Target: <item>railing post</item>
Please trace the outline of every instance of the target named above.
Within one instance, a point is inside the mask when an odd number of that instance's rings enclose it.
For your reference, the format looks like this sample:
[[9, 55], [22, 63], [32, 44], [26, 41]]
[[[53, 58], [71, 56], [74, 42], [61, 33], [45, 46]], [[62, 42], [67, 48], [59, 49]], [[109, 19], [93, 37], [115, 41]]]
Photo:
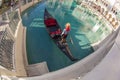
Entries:
[[21, 15], [21, 0], [19, 0], [19, 11]]
[[7, 22], [10, 22], [9, 17], [7, 12], [5, 12], [5, 17], [6, 15]]

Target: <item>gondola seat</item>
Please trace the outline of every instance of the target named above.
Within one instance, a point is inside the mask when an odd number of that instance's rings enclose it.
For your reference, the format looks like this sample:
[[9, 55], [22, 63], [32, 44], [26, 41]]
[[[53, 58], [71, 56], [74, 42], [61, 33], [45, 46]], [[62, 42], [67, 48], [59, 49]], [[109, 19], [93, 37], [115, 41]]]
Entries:
[[57, 23], [55, 19], [51, 18], [46, 20], [45, 19], [45, 23], [47, 27], [51, 27], [57, 25]]

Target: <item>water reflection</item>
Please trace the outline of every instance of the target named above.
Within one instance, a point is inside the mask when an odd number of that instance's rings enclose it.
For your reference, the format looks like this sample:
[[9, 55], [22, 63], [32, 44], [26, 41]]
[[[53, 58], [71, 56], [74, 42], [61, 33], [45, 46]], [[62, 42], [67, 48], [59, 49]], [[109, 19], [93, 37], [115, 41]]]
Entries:
[[[78, 1], [74, 2], [76, 1], [70, 0], [69, 2], [66, 0], [60, 0], [57, 2], [52, 2], [50, 3], [56, 4], [58, 4], [53, 6], [52, 4], [52, 9], [54, 8], [53, 12], [55, 12], [54, 14], [56, 15], [53, 15], [57, 17], [55, 18], [59, 17], [60, 25], [64, 24], [68, 21], [69, 21], [66, 17], [65, 19], [66, 14], [73, 14], [69, 16], [73, 16], [80, 22], [78, 23], [83, 23], [83, 25], [77, 25], [76, 28], [77, 26], [80, 27], [78, 30], [86, 35], [86, 36], [89, 40], [91, 44], [95, 43], [102, 40], [112, 32], [112, 29], [106, 24], [104, 18], [103, 20], [101, 16], [98, 16], [93, 12], [85, 6], [82, 6], [81, 1], [79, 1], [80, 4], [78, 6], [77, 2], [78, 3]], [[72, 11], [71, 7], [75, 6], [73, 10]], [[75, 25], [76, 23], [74, 24], [74, 21], [72, 24]], [[77, 3], [75, 4], [72, 3]], [[71, 20], [70, 22], [72, 22]]]

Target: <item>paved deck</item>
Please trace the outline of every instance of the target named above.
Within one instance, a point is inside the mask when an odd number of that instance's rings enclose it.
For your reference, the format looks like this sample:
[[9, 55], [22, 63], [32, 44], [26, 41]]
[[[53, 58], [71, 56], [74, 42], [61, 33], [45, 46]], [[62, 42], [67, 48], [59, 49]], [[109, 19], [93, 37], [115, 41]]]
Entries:
[[28, 66], [27, 69], [28, 76], [39, 76], [49, 72], [47, 65], [47, 63], [46, 62], [42, 62], [42, 63], [33, 64]]

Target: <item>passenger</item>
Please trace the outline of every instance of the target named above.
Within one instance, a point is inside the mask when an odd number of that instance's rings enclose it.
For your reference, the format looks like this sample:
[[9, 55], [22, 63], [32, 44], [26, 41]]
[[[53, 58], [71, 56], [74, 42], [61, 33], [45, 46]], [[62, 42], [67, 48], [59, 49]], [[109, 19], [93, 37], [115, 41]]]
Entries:
[[70, 23], [67, 23], [65, 26], [65, 28], [61, 34], [62, 39], [61, 42], [64, 43], [66, 42], [66, 39], [70, 30]]
[[52, 38], [60, 40], [61, 38], [61, 30], [59, 28], [56, 32], [55, 30], [55, 36]]

